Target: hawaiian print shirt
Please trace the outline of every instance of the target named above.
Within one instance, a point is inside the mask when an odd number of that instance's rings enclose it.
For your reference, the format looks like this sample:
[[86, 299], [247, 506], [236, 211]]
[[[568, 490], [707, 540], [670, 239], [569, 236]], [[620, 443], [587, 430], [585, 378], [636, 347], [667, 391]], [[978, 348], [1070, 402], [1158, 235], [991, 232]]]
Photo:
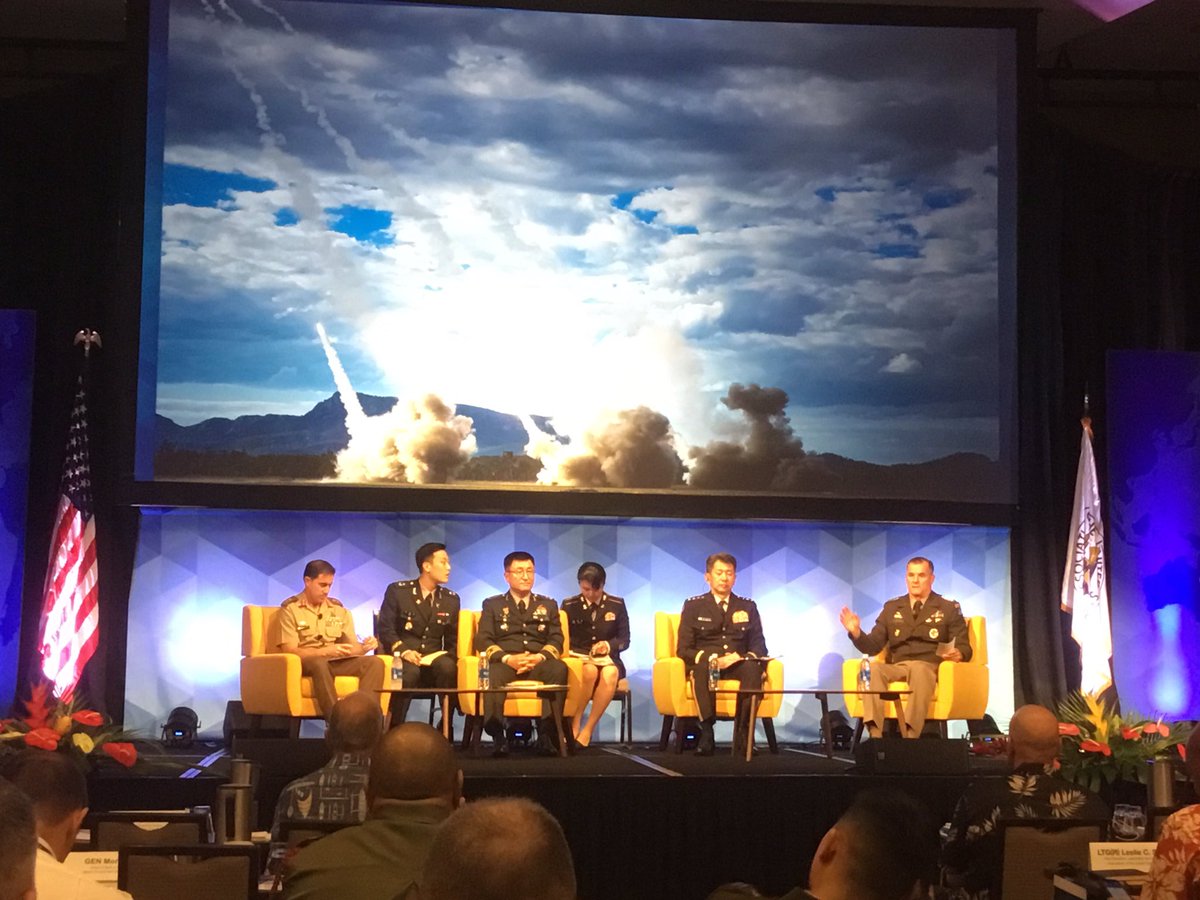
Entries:
[[370, 759], [367, 753], [340, 752], [336, 754], [325, 766], [288, 784], [278, 798], [272, 829], [272, 840], [279, 841], [279, 825], [284, 820], [304, 820], [335, 821], [356, 824], [364, 820], [367, 809], [365, 794]]
[[1165, 821], [1155, 852], [1149, 879], [1141, 894], [1142, 900], [1195, 900], [1200, 897], [1200, 805], [1192, 805], [1175, 812]]
[[973, 785], [959, 800], [946, 834], [942, 853], [943, 881], [951, 890], [950, 896], [962, 900], [989, 900], [992, 886], [999, 876], [1003, 854], [996, 822], [1001, 819], [1018, 818], [1106, 819], [1110, 814], [1106, 804], [1096, 795], [1055, 775], [1052, 766], [1026, 764], [1016, 767], [1004, 781], [991, 780]]

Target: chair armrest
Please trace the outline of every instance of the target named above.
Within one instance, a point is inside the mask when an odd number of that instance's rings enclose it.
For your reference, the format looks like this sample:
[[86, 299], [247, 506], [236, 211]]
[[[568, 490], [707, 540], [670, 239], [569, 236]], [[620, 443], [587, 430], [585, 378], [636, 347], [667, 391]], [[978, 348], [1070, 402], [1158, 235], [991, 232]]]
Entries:
[[254, 715], [275, 715], [298, 716], [303, 714], [301, 691], [301, 662], [298, 655], [291, 653], [272, 653], [242, 658], [240, 669], [240, 685], [243, 708], [246, 713]]
[[686, 688], [687, 682], [684, 661], [676, 656], [655, 660], [652, 670], [652, 691], [657, 711], [663, 715], [682, 715], [679, 711], [688, 707]]
[[939, 666], [935, 709], [938, 718], [955, 719], [979, 719], [985, 715], [989, 696], [989, 672], [987, 666], [973, 662], [942, 662]]

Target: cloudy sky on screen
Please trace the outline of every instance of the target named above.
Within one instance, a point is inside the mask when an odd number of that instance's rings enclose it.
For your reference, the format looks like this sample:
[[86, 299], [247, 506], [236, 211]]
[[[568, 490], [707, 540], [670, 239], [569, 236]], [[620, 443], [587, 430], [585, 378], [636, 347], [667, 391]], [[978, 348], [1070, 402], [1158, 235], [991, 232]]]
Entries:
[[175, 0], [168, 44], [158, 410], [178, 422], [262, 412], [302, 413], [335, 390], [314, 326], [324, 323], [357, 390], [405, 398], [434, 392], [449, 402], [553, 417], [558, 431], [577, 436], [611, 411], [644, 404], [666, 415], [686, 445], [737, 435], [743, 420], [719, 402], [733, 381], [785, 389], [792, 422], [807, 448], [881, 462], [914, 461], [964, 449], [998, 456], [997, 168], [997, 68], [1003, 34], [971, 30], [716, 22], [268, 0]]

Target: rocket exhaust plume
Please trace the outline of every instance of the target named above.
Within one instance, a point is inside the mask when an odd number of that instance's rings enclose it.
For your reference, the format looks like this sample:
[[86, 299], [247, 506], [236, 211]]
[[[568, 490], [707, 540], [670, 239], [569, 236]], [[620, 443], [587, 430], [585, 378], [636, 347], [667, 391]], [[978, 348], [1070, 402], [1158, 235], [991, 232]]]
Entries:
[[795, 435], [785, 411], [789, 396], [781, 388], [733, 383], [721, 401], [729, 409], [742, 412], [749, 423], [749, 433], [744, 442], [715, 441], [690, 450], [689, 484], [694, 488], [747, 490], [799, 490], [811, 466], [799, 437]]
[[584, 449], [559, 442], [541, 430], [526, 415], [521, 419], [531, 439], [525, 449], [527, 454], [542, 461], [543, 467], [538, 477], [539, 483], [572, 485], [584, 487], [667, 488], [682, 483], [683, 464], [674, 446], [674, 437], [667, 417], [646, 407], [618, 411], [612, 417], [588, 430], [583, 439]]
[[345, 413], [349, 442], [336, 456], [336, 479], [351, 482], [399, 482], [427, 484], [448, 482], [476, 451], [472, 419], [455, 414], [454, 408], [431, 393], [417, 400], [399, 400], [389, 412], [379, 416], [368, 417], [322, 325], [316, 325]]

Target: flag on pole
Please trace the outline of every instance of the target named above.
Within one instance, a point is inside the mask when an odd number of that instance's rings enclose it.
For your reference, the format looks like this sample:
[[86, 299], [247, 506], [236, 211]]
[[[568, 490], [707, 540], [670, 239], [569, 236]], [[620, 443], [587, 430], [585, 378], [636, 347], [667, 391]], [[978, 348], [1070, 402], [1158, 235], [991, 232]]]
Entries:
[[1111, 668], [1112, 642], [1107, 589], [1103, 526], [1090, 419], [1084, 418], [1082, 437], [1061, 602], [1062, 610], [1073, 612], [1071, 634], [1081, 650], [1081, 690], [1096, 696], [1112, 684]]
[[44, 592], [39, 647], [42, 671], [60, 698], [69, 698], [78, 684], [85, 666], [94, 653], [98, 642], [98, 579], [87, 426], [87, 399], [84, 379], [81, 374], [72, 412]]

